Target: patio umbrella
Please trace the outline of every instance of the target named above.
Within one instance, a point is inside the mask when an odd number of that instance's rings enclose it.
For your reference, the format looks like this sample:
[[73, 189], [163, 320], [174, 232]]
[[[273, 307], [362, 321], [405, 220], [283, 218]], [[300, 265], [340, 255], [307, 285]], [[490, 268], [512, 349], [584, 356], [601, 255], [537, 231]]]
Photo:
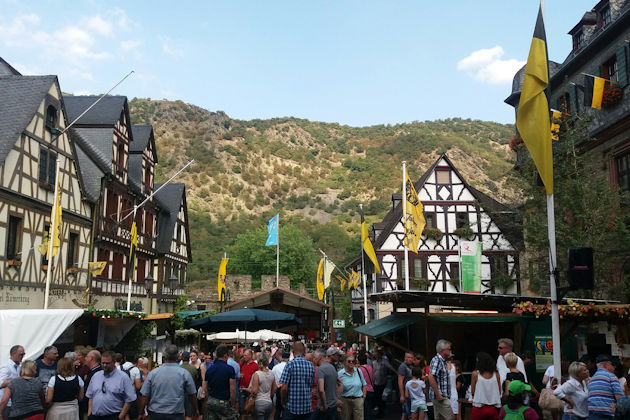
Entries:
[[262, 329], [275, 329], [295, 325], [299, 325], [303, 322], [295, 314], [251, 308], [245, 308], [221, 313], [190, 321], [187, 325], [190, 328], [194, 328], [206, 332], [218, 332], [233, 331], [237, 329], [246, 331], [249, 328], [254, 331]]
[[208, 335], [206, 340], [215, 341], [225, 341], [232, 342], [247, 339], [258, 341], [281, 340], [290, 340], [292, 337], [288, 334], [287, 334], [266, 329], [252, 332], [246, 331], [220, 332]]

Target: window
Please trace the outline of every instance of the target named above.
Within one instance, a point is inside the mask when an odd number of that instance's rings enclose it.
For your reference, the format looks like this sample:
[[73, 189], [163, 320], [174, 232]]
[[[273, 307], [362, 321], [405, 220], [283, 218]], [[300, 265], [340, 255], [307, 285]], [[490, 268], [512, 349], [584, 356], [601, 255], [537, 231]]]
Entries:
[[57, 154], [46, 149], [40, 149], [39, 170], [39, 175], [38, 179], [41, 185], [45, 187], [50, 189], [54, 189], [56, 170]]
[[145, 188], [149, 192], [152, 188], [152, 170], [151, 166], [150, 166], [147, 161], [147, 165], [145, 168], [145, 182], [144, 180]]
[[146, 211], [145, 216], [145, 224], [144, 231], [146, 234], [153, 235], [153, 214]]
[[582, 30], [579, 30], [578, 32], [573, 35], [573, 50], [577, 50], [583, 47], [585, 42], [585, 38], [584, 34]]
[[508, 270], [507, 257], [504, 255], [493, 255], [489, 257], [490, 266], [491, 272], [491, 279], [499, 276], [503, 276], [508, 277]]
[[108, 191], [107, 198], [106, 212], [105, 217], [108, 218], [116, 220], [117, 219], [118, 207], [118, 199], [117, 195], [110, 191]]
[[426, 228], [436, 228], [436, 217], [435, 213], [426, 213], [424, 214], [426, 223]]
[[611, 14], [610, 7], [611, 6], [607, 5], [599, 12], [599, 27], [605, 27], [609, 24], [611, 23]]
[[450, 279], [452, 279], [458, 281], [459, 281], [460, 276], [459, 275], [459, 263], [457, 262], [454, 262], [450, 263]]
[[415, 278], [426, 278], [425, 267], [425, 265], [423, 259], [419, 258], [414, 258], [412, 264], [412, 273], [409, 273]]
[[457, 212], [456, 215], [456, 228], [462, 228], [469, 227], [469, 218], [468, 213], [464, 212]]
[[79, 237], [78, 233], [70, 232], [69, 237], [68, 249], [67, 254], [67, 269], [78, 268], [74, 266], [78, 260]]
[[6, 260], [20, 260], [20, 255], [18, 251], [21, 247], [20, 235], [22, 219], [18, 217], [14, 216], [9, 216], [8, 231], [7, 237], [6, 252]]
[[618, 75], [618, 70], [617, 59], [616, 55], [615, 55], [602, 64], [602, 78], [608, 79], [612, 82], [617, 82], [619, 78]]
[[137, 266], [136, 281], [143, 282], [146, 276], [145, 274], [146, 268], [146, 260], [139, 258], [138, 258], [137, 262]]
[[119, 253], [114, 253], [114, 256], [112, 272], [112, 280], [124, 280], [122, 275], [123, 269], [123, 254]]
[[616, 158], [617, 176], [618, 187], [621, 192], [630, 192], [630, 153], [627, 153]]
[[123, 200], [122, 202], [122, 206], [121, 219], [124, 218], [123, 225], [127, 227], [127, 228], [131, 228], [132, 224], [132, 218], [133, 220], [132, 213], [133, 211], [131, 203], [129, 200]]
[[49, 105], [46, 110], [45, 121], [45, 127], [49, 130], [53, 129], [51, 128], [56, 128], [57, 116], [57, 110], [54, 106], [50, 105]]
[[117, 170], [118, 175], [123, 173], [123, 171], [125, 160], [125, 148], [121, 138], [118, 138], [118, 145], [117, 149], [118, 153]]
[[98, 252], [98, 257], [97, 261], [102, 261], [107, 262], [107, 264], [104, 270], [98, 277], [107, 277], [109, 272], [110, 260], [110, 251], [106, 249], [99, 249]]
[[437, 184], [450, 184], [450, 172], [447, 168], [446, 170], [442, 169], [438, 169], [437, 171], [436, 169], [436, 180]]

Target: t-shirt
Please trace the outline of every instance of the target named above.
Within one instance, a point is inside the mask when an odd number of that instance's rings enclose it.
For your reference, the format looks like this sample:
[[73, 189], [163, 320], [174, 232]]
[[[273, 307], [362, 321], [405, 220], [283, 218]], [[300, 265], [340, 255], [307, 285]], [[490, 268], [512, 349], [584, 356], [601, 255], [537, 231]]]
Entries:
[[424, 393], [424, 389], [426, 385], [424, 381], [417, 379], [416, 380], [410, 379], [405, 385], [405, 389], [408, 390], [412, 405], [413, 404], [426, 404], [426, 398]]
[[272, 372], [274, 373], [277, 384], [278, 383], [280, 382], [280, 379], [282, 375], [282, 373], [287, 363], [283, 361], [273, 367]]
[[41, 389], [42, 391], [41, 382], [36, 378], [25, 378], [19, 377], [12, 380], [7, 386], [11, 391], [11, 395], [12, 405], [10, 411], [11, 416], [15, 417], [30, 413], [42, 412], [43, 409], [40, 397]]
[[[337, 407], [338, 400], [336, 391], [338, 374], [333, 365], [328, 362], [324, 362], [319, 367], [317, 371], [317, 380], [322, 379], [324, 380], [324, 389], [326, 400], [326, 404], [328, 408]], [[317, 395], [318, 399], [318, 407], [324, 406], [320, 400], [320, 395], [318, 391]]]
[[249, 363], [242, 363], [240, 367], [242, 377], [240, 383], [240, 388], [247, 388], [249, 387], [252, 376], [255, 372], [259, 370], [258, 364], [252, 361]]
[[[527, 420], [538, 420], [539, 417], [536, 411], [530, 407], [523, 412], [524, 419]], [[504, 419], [506, 415], [505, 408], [503, 405], [500, 410], [499, 417], [500, 420]]]
[[522, 372], [508, 372], [506, 375], [505, 379], [502, 384], [503, 393], [505, 394], [507, 390], [506, 385], [507, 381], [512, 381], [517, 380], [521, 381], [525, 383], [526, 382], [525, 377]]
[[45, 390], [48, 385], [50, 378], [56, 375], [57, 365], [57, 361], [54, 362], [53, 365], [49, 366], [43, 363], [42, 359], [35, 361], [37, 369], [37, 376], [41, 382], [42, 389]]
[[551, 383], [554, 376], [554, 365], [550, 365], [546, 370], [544, 374], [544, 376], [546, 376], [548, 377], [548, 381], [545, 386], [547, 389], [551, 388]]
[[234, 369], [221, 359], [220, 359], [215, 361], [211, 367], [206, 372], [205, 379], [207, 382], [209, 396], [221, 400], [230, 400], [230, 379], [235, 379], [235, 374]]
[[411, 367], [409, 366], [405, 363], [401, 363], [399, 366], [397, 371], [398, 375], [404, 376], [403, 381], [403, 386], [405, 386], [408, 381], [412, 379], [412, 374]]

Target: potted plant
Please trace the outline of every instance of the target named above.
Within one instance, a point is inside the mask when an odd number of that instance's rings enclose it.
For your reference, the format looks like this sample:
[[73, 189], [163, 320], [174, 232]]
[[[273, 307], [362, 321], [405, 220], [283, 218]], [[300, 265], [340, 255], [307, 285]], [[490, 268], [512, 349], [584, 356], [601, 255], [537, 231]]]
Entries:
[[433, 239], [439, 242], [442, 238], [444, 234], [440, 229], [436, 228], [431, 228], [425, 227], [422, 233], [425, 237], [429, 239]]
[[494, 290], [499, 291], [503, 293], [507, 293], [508, 289], [514, 284], [514, 280], [509, 275], [505, 274], [500, 274], [493, 276], [490, 280], [490, 285]]
[[[410, 277], [409, 280], [409, 286], [410, 290], [416, 290], [425, 291], [429, 289], [431, 283], [428, 279], [424, 278], [420, 278]], [[400, 278], [396, 280], [397, 290], [405, 290], [405, 278]]]
[[623, 97], [623, 89], [620, 87], [618, 82], [605, 83], [602, 99], [602, 107], [607, 108], [613, 107], [621, 101]]
[[472, 237], [474, 234], [473, 230], [468, 226], [464, 226], [466, 227], [461, 227], [454, 230], [453, 234], [460, 237], [461, 238], [467, 238], [465, 239]]

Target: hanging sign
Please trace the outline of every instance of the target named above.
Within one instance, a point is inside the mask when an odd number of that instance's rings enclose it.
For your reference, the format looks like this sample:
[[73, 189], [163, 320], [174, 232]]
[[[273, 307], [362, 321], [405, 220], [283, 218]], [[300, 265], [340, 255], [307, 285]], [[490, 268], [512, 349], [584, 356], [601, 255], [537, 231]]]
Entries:
[[460, 241], [461, 277], [462, 291], [466, 293], [481, 293], [481, 257], [482, 245], [480, 242], [466, 241]]

